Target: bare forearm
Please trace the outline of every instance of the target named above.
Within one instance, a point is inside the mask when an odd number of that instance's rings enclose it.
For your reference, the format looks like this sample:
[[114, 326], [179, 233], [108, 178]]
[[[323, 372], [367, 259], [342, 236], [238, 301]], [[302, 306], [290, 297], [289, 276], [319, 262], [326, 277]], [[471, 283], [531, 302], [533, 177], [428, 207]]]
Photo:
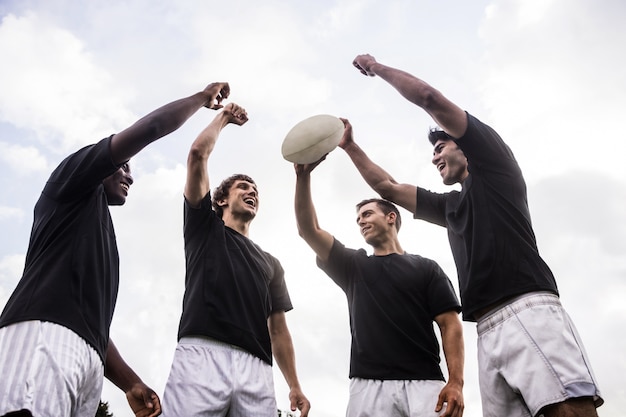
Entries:
[[461, 324], [449, 326], [442, 329], [442, 343], [447, 365], [449, 377], [449, 382], [458, 384], [462, 387], [464, 383], [464, 343]]
[[311, 194], [310, 173], [297, 173], [295, 200], [294, 204], [297, 224], [299, 234], [313, 250], [319, 258], [323, 261], [327, 260], [333, 244], [333, 237], [319, 226], [316, 213]]
[[307, 417], [310, 407], [310, 403], [302, 391], [297, 376], [295, 362], [295, 354], [290, 333], [287, 326], [284, 312], [273, 312], [268, 319], [268, 329], [270, 333], [273, 355], [290, 389], [289, 397], [291, 410], [299, 409], [302, 417]]
[[119, 163], [126, 161], [135, 155], [149, 144], [179, 128], [183, 124], [195, 113], [207, 103], [208, 97], [205, 92], [199, 92], [191, 96], [171, 102], [157, 109], [140, 119], [128, 128], [115, 135], [111, 143], [111, 151], [114, 162]]
[[349, 156], [363, 178], [371, 188], [384, 198], [389, 198], [391, 184], [397, 184], [393, 177], [381, 167], [373, 162], [360, 147], [357, 143], [353, 142], [344, 148], [345, 151]]
[[141, 380], [137, 374], [128, 366], [121, 356], [112, 340], [109, 340], [106, 356], [105, 365], [105, 377], [111, 381], [112, 383], [125, 392], [129, 391], [134, 384], [141, 382]]
[[416, 208], [416, 195], [417, 189], [414, 185], [399, 183], [386, 171], [381, 167], [373, 162], [355, 142], [352, 142], [343, 148], [348, 154], [361, 175], [371, 188], [383, 198], [398, 204], [414, 214]]
[[299, 388], [299, 382], [297, 377], [295, 361], [295, 352], [293, 346], [291, 335], [287, 326], [286, 318], [284, 312], [273, 312], [268, 319], [268, 329], [270, 334], [272, 353], [290, 389]]
[[191, 145], [187, 161], [187, 177], [185, 185], [184, 194], [187, 200], [193, 207], [197, 207], [199, 203], [209, 190], [210, 185], [209, 180], [207, 163], [208, 159], [214, 148], [222, 129], [229, 124], [229, 117], [226, 111], [222, 111], [204, 128]]
[[356, 58], [355, 65], [365, 74], [372, 76], [378, 76], [383, 79], [396, 89], [402, 96], [427, 112], [442, 129], [454, 138], [461, 138], [465, 132], [467, 125], [466, 115], [464, 111], [445, 97], [441, 92], [422, 80], [407, 72], [376, 62], [374, 58], [368, 55], [361, 55]]
[[394, 87], [403, 97], [422, 108], [428, 109], [433, 100], [440, 92], [422, 80], [404, 71], [376, 62], [369, 67], [371, 71]]
[[303, 173], [296, 176], [296, 188], [294, 202], [295, 213], [299, 235], [306, 240], [315, 230], [318, 226], [317, 215], [313, 203], [311, 193], [311, 180], [310, 173]]
[[201, 163], [205, 163], [214, 148], [220, 134], [222, 130], [229, 122], [228, 116], [223, 112], [217, 115], [200, 133], [192, 144], [189, 153], [189, 163], [194, 163], [197, 159]]
[[279, 340], [273, 340], [272, 345], [273, 353], [280, 370], [284, 377], [286, 382], [290, 389], [299, 388], [300, 384], [298, 379], [296, 370], [295, 353], [292, 342], [291, 337], [288, 335], [277, 338], [274, 338]]

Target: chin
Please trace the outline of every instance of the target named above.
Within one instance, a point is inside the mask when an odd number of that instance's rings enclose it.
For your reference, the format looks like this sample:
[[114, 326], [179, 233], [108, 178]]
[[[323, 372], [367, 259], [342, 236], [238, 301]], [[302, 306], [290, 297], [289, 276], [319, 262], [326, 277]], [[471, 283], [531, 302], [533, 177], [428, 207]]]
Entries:
[[126, 198], [124, 197], [120, 197], [118, 198], [108, 198], [108, 205], [111, 206], [121, 206], [125, 204], [126, 202]]

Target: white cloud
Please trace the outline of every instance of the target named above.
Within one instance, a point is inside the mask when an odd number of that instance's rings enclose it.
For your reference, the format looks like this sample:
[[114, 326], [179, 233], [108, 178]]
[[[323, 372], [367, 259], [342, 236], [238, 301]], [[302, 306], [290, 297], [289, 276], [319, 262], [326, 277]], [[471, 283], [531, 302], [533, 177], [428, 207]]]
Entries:
[[49, 170], [48, 165], [45, 157], [40, 153], [39, 149], [33, 146], [29, 146], [25, 147], [18, 144], [13, 144], [4, 142], [0, 142], [0, 159], [4, 161], [14, 172], [18, 176], [22, 176], [34, 172], [41, 172]]
[[493, 2], [481, 31], [486, 47], [484, 58], [487, 77], [483, 82], [481, 93], [485, 105], [489, 108], [491, 123], [513, 147], [524, 168], [527, 179], [562, 173], [571, 167], [583, 165], [583, 161], [588, 161], [585, 168], [604, 172], [615, 177], [621, 177], [610, 164], [601, 163], [595, 156], [596, 151], [601, 155], [606, 148], [618, 153], [626, 150], [626, 144], [619, 137], [621, 115], [626, 111], [626, 99], [616, 92], [626, 90], [626, 77], [621, 69], [626, 62], [626, 54], [615, 46], [626, 43], [626, 31], [616, 31], [617, 20], [626, 13], [626, 7], [619, 2], [605, 1], [596, 4], [558, 0], [547, 2]]
[[24, 216], [25, 215], [23, 210], [19, 208], [14, 207], [0, 206], [0, 221], [15, 219], [21, 220]]
[[4, 255], [0, 260], [0, 305], [4, 306], [17, 282], [21, 276], [24, 266], [25, 255]]
[[[496, 128], [512, 148], [524, 168], [539, 247], [555, 271], [566, 302], [584, 339], [608, 403], [600, 411], [604, 417], [617, 417], [626, 405], [619, 389], [626, 362], [620, 359], [626, 339], [614, 332], [626, 318], [618, 300], [626, 278], [623, 260], [624, 185], [619, 164], [625, 146], [620, 136], [626, 86], [623, 19], [626, 2], [492, 0], [484, 17], [487, 0], [442, 2], [392, 0], [387, 2], [329, 1], [289, 4], [281, 1], [212, 3], [203, 0], [83, 2], [68, 8], [65, 0], [1, 3], [0, 56], [12, 65], [0, 65], [0, 121], [13, 127], [0, 144], [2, 183], [12, 185], [0, 203], [7, 217], [29, 212], [45, 178], [19, 173], [50, 171], [52, 160], [131, 124], [136, 118], [169, 101], [196, 92], [212, 81], [230, 81], [233, 101], [247, 108], [251, 119], [245, 126], [225, 128], [208, 165], [212, 184], [235, 172], [249, 173], [259, 184], [261, 209], [251, 228], [251, 238], [282, 261], [295, 308], [287, 317], [295, 344], [299, 376], [318, 417], [342, 415], [347, 401], [349, 342], [346, 296], [315, 266], [313, 253], [297, 235], [293, 212], [294, 168], [280, 157], [280, 143], [293, 124], [315, 113], [330, 113], [350, 118], [358, 143], [401, 182], [416, 183], [438, 191], [446, 189], [430, 162], [431, 149], [424, 136], [433, 122], [379, 78], [362, 77], [350, 64], [356, 54], [367, 53], [425, 79], [451, 99]], [[215, 113], [202, 108], [182, 129], [150, 146], [131, 162], [135, 179], [126, 206], [112, 209], [120, 252], [122, 281], [112, 333], [123, 355], [145, 381], [162, 394], [173, 352], [183, 292], [182, 191], [188, 146]], [[349, 246], [364, 246], [354, 222], [354, 203], [374, 193], [365, 185], [345, 154], [338, 149], [313, 173], [314, 198], [321, 224]], [[405, 211], [401, 240], [405, 249], [436, 259], [455, 282], [457, 277], [444, 230], [415, 220]], [[476, 371], [474, 325], [466, 324], [466, 417], [481, 416]], [[24, 258], [0, 264], [0, 276], [13, 278], [0, 284], [0, 301], [8, 296], [20, 274]], [[129, 415], [124, 395], [107, 381], [103, 395], [116, 416]], [[279, 405], [285, 409], [286, 390], [280, 374], [275, 371]], [[27, 242], [30, 226], [19, 220], [10, 226]], [[0, 257], [7, 262], [13, 244], [3, 234]]]
[[0, 66], [0, 90], [4, 91], [0, 98], [0, 118], [22, 128], [29, 128], [36, 132], [43, 146], [51, 150], [64, 153], [99, 139], [130, 123], [134, 119], [124, 107], [125, 93], [116, 89], [110, 76], [94, 64], [92, 55], [85, 46], [84, 42], [77, 38], [69, 31], [39, 17], [34, 11], [23, 16], [5, 15], [0, 26], [0, 54], [5, 62], [12, 64]]

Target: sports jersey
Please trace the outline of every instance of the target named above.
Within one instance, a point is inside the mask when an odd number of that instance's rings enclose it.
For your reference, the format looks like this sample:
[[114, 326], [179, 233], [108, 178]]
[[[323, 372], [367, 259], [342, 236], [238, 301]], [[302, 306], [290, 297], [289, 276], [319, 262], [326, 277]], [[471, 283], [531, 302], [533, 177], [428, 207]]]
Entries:
[[464, 320], [475, 321], [474, 315], [476, 311], [514, 296], [534, 291], [548, 291], [558, 295], [556, 282], [551, 271], [539, 254], [532, 226], [527, 200], [526, 185], [518, 164], [511, 150], [494, 130], [467, 113], [468, 125], [465, 135], [455, 141], [467, 157], [469, 175], [462, 183], [462, 190], [445, 193], [434, 193], [418, 187], [415, 217], [446, 227], [457, 269]]
[[109, 329], [117, 298], [119, 279], [119, 261], [115, 234], [102, 181], [120, 168], [111, 161], [110, 136], [95, 144], [83, 148], [66, 158], [52, 173], [43, 190], [34, 210], [34, 218], [23, 275], [9, 299], [0, 318], [0, 326], [28, 320], [50, 321], [69, 328], [94, 347], [104, 362], [109, 336]]
[[275, 311], [290, 311], [292, 306], [284, 278], [284, 272], [278, 260], [245, 236], [226, 226], [211, 207], [211, 196], [208, 192], [197, 209], [184, 202], [184, 233], [186, 266], [185, 289], [178, 338], [185, 336], [207, 336], [242, 348], [272, 365], [271, 343], [267, 325], [268, 316]]
[[410, 254], [392, 254], [384, 256], [370, 256], [362, 249], [356, 250], [347, 248], [335, 239], [328, 260], [323, 262], [318, 258], [318, 265], [346, 294], [350, 316], [351, 342], [350, 377], [386, 380], [444, 380], [440, 367], [439, 346], [433, 328], [433, 321], [436, 316], [447, 311], [461, 311], [451, 283], [440, 267], [433, 260]]

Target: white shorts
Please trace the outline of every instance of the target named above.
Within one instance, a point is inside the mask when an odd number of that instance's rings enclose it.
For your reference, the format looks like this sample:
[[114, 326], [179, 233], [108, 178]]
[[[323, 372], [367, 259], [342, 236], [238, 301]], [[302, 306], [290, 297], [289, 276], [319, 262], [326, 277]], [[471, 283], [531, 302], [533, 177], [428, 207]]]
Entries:
[[257, 357], [240, 348], [213, 339], [201, 337], [183, 337], [177, 344], [171, 369], [162, 400], [162, 417], [192, 416], [213, 417], [276, 417], [277, 411], [274, 389], [272, 367]]
[[521, 417], [536, 416], [543, 407], [577, 397], [592, 397], [597, 408], [603, 402], [582, 342], [575, 328], [556, 295], [548, 293], [530, 293], [517, 298], [506, 305], [487, 314], [477, 322], [479, 377], [484, 417]]
[[437, 417], [445, 412], [445, 405], [439, 413], [434, 411], [438, 401], [438, 396], [445, 385], [444, 381], [434, 380], [377, 380], [353, 378], [350, 381], [350, 396], [346, 413], [346, 417], [374, 417], [391, 416], [426, 417]]
[[95, 415], [99, 404], [103, 382], [104, 369], [100, 357], [93, 348], [74, 332], [62, 326], [50, 322], [26, 321], [0, 328], [0, 415], [22, 409], [30, 410], [34, 416], [58, 416], [79, 417]]

